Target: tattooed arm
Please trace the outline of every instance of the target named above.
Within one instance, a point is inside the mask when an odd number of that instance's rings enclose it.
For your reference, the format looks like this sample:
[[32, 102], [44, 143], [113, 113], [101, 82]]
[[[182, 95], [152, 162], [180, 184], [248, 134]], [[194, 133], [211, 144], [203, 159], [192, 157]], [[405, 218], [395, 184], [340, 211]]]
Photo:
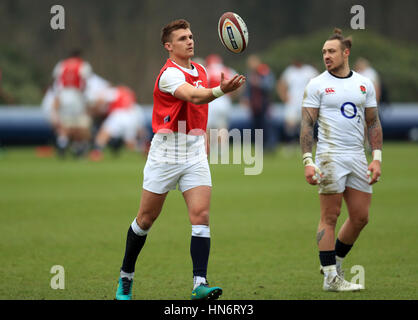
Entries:
[[383, 139], [382, 129], [378, 114], [378, 112], [377, 108], [366, 108], [365, 113], [365, 117], [367, 128], [368, 139], [372, 150], [380, 150], [382, 149]]
[[[302, 116], [300, 134], [300, 142], [302, 154], [312, 153], [312, 149], [314, 144], [314, 126], [317, 120], [319, 112], [319, 108], [312, 108], [302, 107]], [[308, 183], [315, 186], [318, 182], [315, 178], [315, 169], [316, 169], [314, 165], [305, 165], [305, 178]]]
[[310, 152], [311, 154], [314, 143], [314, 126], [318, 118], [319, 108], [310, 108], [302, 107], [302, 116], [300, 134], [300, 143], [302, 151], [302, 155], [303, 153]]
[[[381, 124], [379, 119], [378, 112], [377, 108], [365, 108], [365, 116], [367, 131], [368, 138], [372, 151], [373, 149], [373, 155], [375, 159], [375, 151], [377, 150], [381, 151], [383, 142], [383, 136]], [[378, 181], [381, 174], [381, 161], [374, 159], [369, 165], [368, 169], [371, 173], [371, 180], [368, 184], [373, 184]]]

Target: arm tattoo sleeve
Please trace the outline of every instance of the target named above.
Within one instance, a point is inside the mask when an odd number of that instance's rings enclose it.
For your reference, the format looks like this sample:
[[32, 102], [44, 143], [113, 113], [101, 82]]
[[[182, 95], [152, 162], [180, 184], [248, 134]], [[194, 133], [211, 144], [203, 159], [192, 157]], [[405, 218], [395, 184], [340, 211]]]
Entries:
[[378, 149], [380, 150], [382, 149], [383, 139], [382, 129], [378, 114], [377, 108], [366, 108], [365, 114], [367, 129], [368, 139], [372, 150]]
[[307, 152], [311, 152], [314, 144], [314, 126], [318, 117], [319, 109], [315, 108], [308, 108], [302, 107], [302, 116], [300, 134], [300, 142], [302, 153], [303, 154]]

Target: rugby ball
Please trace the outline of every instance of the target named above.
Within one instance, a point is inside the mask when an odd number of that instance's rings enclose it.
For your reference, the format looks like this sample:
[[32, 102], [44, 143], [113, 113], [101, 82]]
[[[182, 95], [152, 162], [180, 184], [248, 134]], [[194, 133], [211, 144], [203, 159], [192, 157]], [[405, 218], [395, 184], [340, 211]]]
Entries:
[[218, 24], [218, 31], [219, 37], [223, 45], [230, 51], [234, 53], [240, 53], [244, 51], [248, 45], [248, 30], [246, 25], [244, 21], [240, 16], [235, 13], [231, 12], [225, 12], [220, 18]]

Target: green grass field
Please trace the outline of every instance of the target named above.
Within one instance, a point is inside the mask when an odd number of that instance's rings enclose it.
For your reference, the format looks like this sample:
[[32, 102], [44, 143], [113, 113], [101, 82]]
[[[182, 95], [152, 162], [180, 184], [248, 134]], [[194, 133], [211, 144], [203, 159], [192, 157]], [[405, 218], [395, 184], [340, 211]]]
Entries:
[[[354, 293], [323, 293], [315, 236], [319, 215], [317, 189], [305, 183], [300, 156], [284, 157], [280, 153], [265, 157], [263, 174], [256, 176], [245, 176], [242, 165], [211, 165], [213, 188], [211, 212], [211, 232], [212, 242], [208, 278], [211, 284], [223, 287], [224, 293], [220, 299], [269, 299], [418, 299], [418, 173], [416, 169], [418, 158], [418, 146], [414, 144], [388, 144], [384, 146], [382, 180], [375, 186], [369, 223], [345, 261], [346, 278], [351, 279], [350, 268], [354, 265], [362, 265], [365, 269], [366, 291]], [[127, 230], [137, 212], [142, 184], [142, 174], [145, 158], [141, 155], [125, 152], [117, 159], [108, 156], [100, 163], [37, 157], [33, 148], [3, 150], [0, 157], [0, 299], [113, 299], [123, 254]], [[179, 191], [171, 191], [168, 196], [162, 213], [151, 230], [137, 264], [133, 293], [135, 299], [189, 299], [192, 287], [192, 267], [189, 251], [191, 229], [182, 195]], [[65, 290], [51, 290], [51, 268], [56, 264], [65, 268]], [[339, 227], [348, 214], [344, 206], [339, 221]]]

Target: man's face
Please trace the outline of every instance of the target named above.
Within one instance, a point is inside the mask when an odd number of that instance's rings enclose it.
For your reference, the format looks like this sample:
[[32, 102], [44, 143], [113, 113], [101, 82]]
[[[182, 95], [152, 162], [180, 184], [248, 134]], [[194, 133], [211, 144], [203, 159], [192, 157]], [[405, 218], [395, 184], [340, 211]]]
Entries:
[[176, 56], [183, 58], [190, 58], [194, 56], [194, 44], [193, 35], [190, 29], [179, 29], [171, 32], [171, 41], [167, 42], [165, 46], [168, 51]]
[[247, 64], [248, 68], [252, 71], [256, 70], [257, 68], [260, 64], [261, 63], [259, 58], [258, 57], [254, 55], [250, 55], [247, 60]]
[[345, 59], [348, 59], [349, 51], [348, 49], [342, 50], [340, 41], [336, 39], [334, 40], [329, 40], [325, 42], [322, 50], [323, 58], [324, 63], [327, 70], [330, 71], [336, 70], [340, 68], [344, 65]]

